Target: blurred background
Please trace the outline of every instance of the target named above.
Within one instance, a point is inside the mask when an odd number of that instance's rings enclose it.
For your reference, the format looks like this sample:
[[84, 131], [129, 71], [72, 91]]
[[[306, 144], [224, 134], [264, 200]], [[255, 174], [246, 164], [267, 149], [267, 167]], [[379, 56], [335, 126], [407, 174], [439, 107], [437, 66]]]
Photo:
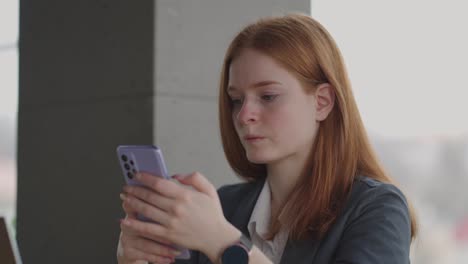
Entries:
[[17, 113], [18, 91], [18, 48], [19, 26], [19, 1], [6, 0], [0, 3], [0, 215], [3, 215], [11, 221], [15, 216], [16, 196], [16, 135]]
[[[75, 255], [108, 262], [113, 258], [118, 229], [117, 219], [121, 216], [118, 194], [123, 183], [115, 157], [115, 147], [119, 144], [160, 144], [171, 172], [203, 171], [216, 186], [238, 181], [225, 162], [218, 134], [216, 104], [218, 74], [224, 52], [231, 38], [243, 26], [259, 17], [297, 11], [310, 14], [324, 25], [335, 39], [343, 54], [360, 111], [371, 139], [384, 165], [413, 203], [419, 219], [420, 233], [412, 247], [412, 263], [468, 263], [468, 126], [467, 81], [465, 74], [468, 59], [467, 2], [452, 0], [443, 1], [399, 0], [386, 2], [369, 0], [255, 1], [141, 1], [138, 5], [125, 1], [82, 1], [68, 5], [50, 1], [40, 4], [16, 0], [1, 0], [0, 5], [0, 212], [13, 225], [18, 221], [19, 246], [26, 260], [41, 258], [40, 263], [54, 263]], [[89, 235], [60, 254], [40, 251], [47, 248], [52, 252], [84, 232]], [[102, 250], [96, 249], [97, 241], [104, 245]], [[85, 204], [91, 201], [98, 204], [92, 208]], [[108, 240], [99, 241], [99, 236], [108, 236]]]

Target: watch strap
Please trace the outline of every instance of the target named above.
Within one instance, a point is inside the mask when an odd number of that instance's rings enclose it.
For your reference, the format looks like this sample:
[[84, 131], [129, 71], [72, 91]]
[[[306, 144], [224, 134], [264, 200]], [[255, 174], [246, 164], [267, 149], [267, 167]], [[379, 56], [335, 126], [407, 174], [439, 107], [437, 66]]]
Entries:
[[253, 244], [249, 238], [243, 234], [242, 234], [238, 242], [238, 244], [246, 248], [247, 251], [250, 255], [253, 245]]
[[232, 244], [225, 249], [222, 254], [220, 260], [222, 264], [248, 264], [253, 245], [249, 238], [242, 234], [238, 241]]

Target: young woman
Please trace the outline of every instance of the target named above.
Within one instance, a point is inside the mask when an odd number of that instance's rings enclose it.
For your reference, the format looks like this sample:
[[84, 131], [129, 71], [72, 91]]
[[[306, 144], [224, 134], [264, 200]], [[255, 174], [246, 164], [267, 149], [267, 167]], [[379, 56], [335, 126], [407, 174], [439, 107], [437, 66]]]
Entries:
[[[220, 127], [225, 155], [232, 168], [246, 183], [224, 186], [217, 191], [201, 173], [172, 176], [183, 185], [142, 173], [138, 179], [149, 188], [125, 187], [121, 196], [127, 217], [122, 222], [118, 253], [119, 263], [170, 263], [178, 253], [168, 245], [176, 244], [193, 250], [191, 260], [176, 260], [176, 263], [249, 263], [253, 264], [268, 263], [409, 263], [410, 242], [416, 233], [416, 223], [404, 195], [391, 181], [380, 165], [369, 143], [351, 88], [340, 52], [329, 33], [316, 21], [308, 16], [295, 14], [281, 17], [263, 19], [244, 28], [233, 40], [227, 51], [222, 69], [219, 98]], [[142, 222], [134, 219], [137, 212], [157, 221], [160, 225]]]

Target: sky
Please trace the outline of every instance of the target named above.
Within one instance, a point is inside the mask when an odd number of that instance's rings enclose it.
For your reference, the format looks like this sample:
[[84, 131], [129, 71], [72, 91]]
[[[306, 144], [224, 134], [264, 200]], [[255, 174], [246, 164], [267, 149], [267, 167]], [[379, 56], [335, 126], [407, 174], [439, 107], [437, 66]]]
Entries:
[[[468, 123], [465, 115], [468, 111], [467, 97], [468, 80], [465, 72], [468, 68], [468, 36], [466, 32], [468, 16], [463, 15], [468, 6], [466, 1], [447, 0], [443, 1], [404, 0], [384, 1], [362, 0], [347, 1], [331, 0], [313, 0], [311, 6], [313, 16], [326, 27], [335, 39], [343, 54], [358, 105], [365, 124], [370, 133], [388, 137], [427, 137], [468, 133]], [[16, 49], [10, 47], [17, 43], [18, 35], [18, 0], [0, 0], [0, 116], [14, 118], [16, 114], [18, 86], [18, 54]]]

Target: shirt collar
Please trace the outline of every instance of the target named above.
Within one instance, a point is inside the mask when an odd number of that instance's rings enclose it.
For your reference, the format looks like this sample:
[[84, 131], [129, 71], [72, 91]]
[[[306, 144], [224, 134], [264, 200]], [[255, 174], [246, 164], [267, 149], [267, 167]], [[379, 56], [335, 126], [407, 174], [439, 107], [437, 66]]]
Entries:
[[255, 232], [263, 237], [268, 231], [270, 223], [271, 215], [271, 193], [269, 185], [268, 180], [266, 180], [259, 196], [256, 203], [250, 218], [248, 225], [248, 230], [251, 236]]

